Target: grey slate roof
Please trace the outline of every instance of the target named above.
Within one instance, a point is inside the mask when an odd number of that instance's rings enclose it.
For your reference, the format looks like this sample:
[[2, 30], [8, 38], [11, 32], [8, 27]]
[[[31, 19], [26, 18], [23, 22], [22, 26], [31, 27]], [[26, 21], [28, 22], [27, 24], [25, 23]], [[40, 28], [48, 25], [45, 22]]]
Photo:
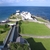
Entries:
[[16, 40], [16, 42], [23, 43], [21, 44], [25, 43], [25, 39], [21, 37], [18, 37]]

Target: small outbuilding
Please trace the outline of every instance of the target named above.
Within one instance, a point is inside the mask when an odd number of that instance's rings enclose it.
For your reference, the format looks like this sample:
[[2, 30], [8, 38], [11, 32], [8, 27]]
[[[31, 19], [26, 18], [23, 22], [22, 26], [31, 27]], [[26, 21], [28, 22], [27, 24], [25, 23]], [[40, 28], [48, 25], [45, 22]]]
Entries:
[[22, 44], [27, 43], [28, 43], [26, 39], [25, 41], [25, 39], [21, 37], [17, 37], [16, 41], [18, 44], [18, 42]]

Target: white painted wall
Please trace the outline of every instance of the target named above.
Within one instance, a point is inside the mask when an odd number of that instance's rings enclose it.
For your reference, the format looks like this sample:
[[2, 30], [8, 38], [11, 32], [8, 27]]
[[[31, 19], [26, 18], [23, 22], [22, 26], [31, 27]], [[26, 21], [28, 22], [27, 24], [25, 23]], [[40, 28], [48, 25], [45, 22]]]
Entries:
[[21, 13], [16, 13], [16, 15], [19, 15]]
[[30, 12], [23, 12], [21, 13], [22, 19], [22, 20], [27, 19], [32, 19], [31, 16]]

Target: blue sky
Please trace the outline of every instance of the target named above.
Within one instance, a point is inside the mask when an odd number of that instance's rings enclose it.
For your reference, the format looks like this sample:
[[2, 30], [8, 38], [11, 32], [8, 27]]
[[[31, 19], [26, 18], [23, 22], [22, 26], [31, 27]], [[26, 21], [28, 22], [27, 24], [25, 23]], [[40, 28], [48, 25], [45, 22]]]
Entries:
[[0, 6], [50, 6], [50, 0], [0, 0]]

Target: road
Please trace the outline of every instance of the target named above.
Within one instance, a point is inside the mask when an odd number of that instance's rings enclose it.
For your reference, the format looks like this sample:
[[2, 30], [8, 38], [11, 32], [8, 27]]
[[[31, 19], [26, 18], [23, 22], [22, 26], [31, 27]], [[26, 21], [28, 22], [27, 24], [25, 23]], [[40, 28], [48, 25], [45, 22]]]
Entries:
[[33, 35], [25, 34], [21, 34], [19, 35], [28, 37], [37, 38], [44, 38], [42, 39], [46, 38], [50, 38], [50, 36], [39, 36]]

